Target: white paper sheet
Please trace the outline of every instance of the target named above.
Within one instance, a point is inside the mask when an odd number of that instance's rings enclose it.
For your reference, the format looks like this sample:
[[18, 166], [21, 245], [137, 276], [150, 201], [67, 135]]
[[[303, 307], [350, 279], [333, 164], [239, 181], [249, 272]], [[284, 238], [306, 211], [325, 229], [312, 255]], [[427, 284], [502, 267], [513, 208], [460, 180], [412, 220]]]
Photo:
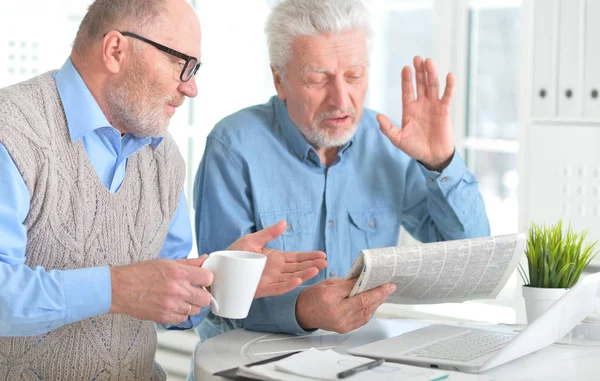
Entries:
[[[338, 381], [337, 374], [341, 372], [373, 360], [368, 358], [348, 355], [342, 355], [332, 350], [324, 351], [313, 348], [275, 362], [252, 367], [242, 367], [237, 374], [264, 380], [300, 381], [315, 380]], [[369, 370], [362, 371], [350, 377], [343, 379], [350, 381], [391, 381], [395, 380], [410, 381], [428, 381], [445, 379], [450, 372], [400, 364], [386, 362], [380, 366]]]

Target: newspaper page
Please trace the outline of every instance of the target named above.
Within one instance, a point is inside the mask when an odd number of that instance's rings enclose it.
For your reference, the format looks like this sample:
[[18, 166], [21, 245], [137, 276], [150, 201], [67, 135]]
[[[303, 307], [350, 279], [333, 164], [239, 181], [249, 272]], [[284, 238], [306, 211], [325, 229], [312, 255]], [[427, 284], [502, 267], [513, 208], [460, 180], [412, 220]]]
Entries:
[[526, 238], [525, 234], [506, 235], [430, 243], [414, 245], [363, 250], [354, 263], [347, 277], [349, 279], [358, 278], [349, 296], [354, 296], [388, 282], [396, 283], [397, 289], [386, 301], [394, 303], [417, 304], [459, 302], [474, 299], [495, 298], [503, 287], [515, 269], [524, 250]]

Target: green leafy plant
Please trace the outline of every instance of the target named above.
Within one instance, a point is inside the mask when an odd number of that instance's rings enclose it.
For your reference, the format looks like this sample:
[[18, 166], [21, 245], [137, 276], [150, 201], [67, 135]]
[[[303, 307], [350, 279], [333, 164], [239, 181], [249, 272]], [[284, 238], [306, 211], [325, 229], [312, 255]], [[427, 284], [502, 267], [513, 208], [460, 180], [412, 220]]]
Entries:
[[583, 245], [588, 232], [574, 232], [569, 225], [565, 235], [563, 231], [562, 219], [555, 225], [549, 227], [532, 224], [528, 232], [527, 246], [525, 252], [528, 263], [528, 272], [519, 264], [519, 272], [525, 284], [530, 287], [547, 288], [570, 288], [576, 284], [583, 271], [598, 253], [595, 249], [598, 241], [585, 245]]

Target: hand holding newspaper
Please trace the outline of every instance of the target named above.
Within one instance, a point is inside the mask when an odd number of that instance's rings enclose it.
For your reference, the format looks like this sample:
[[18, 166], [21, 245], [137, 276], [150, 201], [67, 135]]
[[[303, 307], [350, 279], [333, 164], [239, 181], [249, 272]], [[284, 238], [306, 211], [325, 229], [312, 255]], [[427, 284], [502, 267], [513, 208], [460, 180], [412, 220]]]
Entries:
[[388, 282], [396, 284], [397, 290], [388, 298], [388, 302], [404, 304], [417, 304], [459, 302], [474, 299], [495, 298], [513, 272], [525, 247], [525, 234], [504, 235], [404, 246], [362, 250], [349, 272], [347, 279], [358, 278], [349, 296], [354, 296]]

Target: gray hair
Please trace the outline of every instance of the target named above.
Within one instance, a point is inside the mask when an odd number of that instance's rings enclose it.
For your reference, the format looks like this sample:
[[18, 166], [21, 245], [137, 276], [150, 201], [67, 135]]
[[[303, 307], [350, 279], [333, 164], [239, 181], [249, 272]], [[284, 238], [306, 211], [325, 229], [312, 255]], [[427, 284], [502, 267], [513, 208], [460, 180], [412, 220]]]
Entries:
[[74, 51], [78, 54], [84, 54], [93, 41], [101, 37], [106, 33], [112, 30], [123, 28], [133, 28], [132, 32], [141, 32], [142, 25], [150, 27], [155, 19], [166, 12], [166, 0], [95, 0], [89, 7], [87, 12], [80, 25], [73, 46]]
[[267, 20], [265, 31], [266, 32], [271, 65], [277, 70], [280, 75], [284, 74], [291, 55], [292, 44], [295, 38], [301, 36], [316, 36], [326, 34], [336, 34], [356, 30], [362, 30], [366, 33], [368, 43], [372, 34], [370, 15], [366, 7], [361, 0], [283, 0], [274, 6]]

